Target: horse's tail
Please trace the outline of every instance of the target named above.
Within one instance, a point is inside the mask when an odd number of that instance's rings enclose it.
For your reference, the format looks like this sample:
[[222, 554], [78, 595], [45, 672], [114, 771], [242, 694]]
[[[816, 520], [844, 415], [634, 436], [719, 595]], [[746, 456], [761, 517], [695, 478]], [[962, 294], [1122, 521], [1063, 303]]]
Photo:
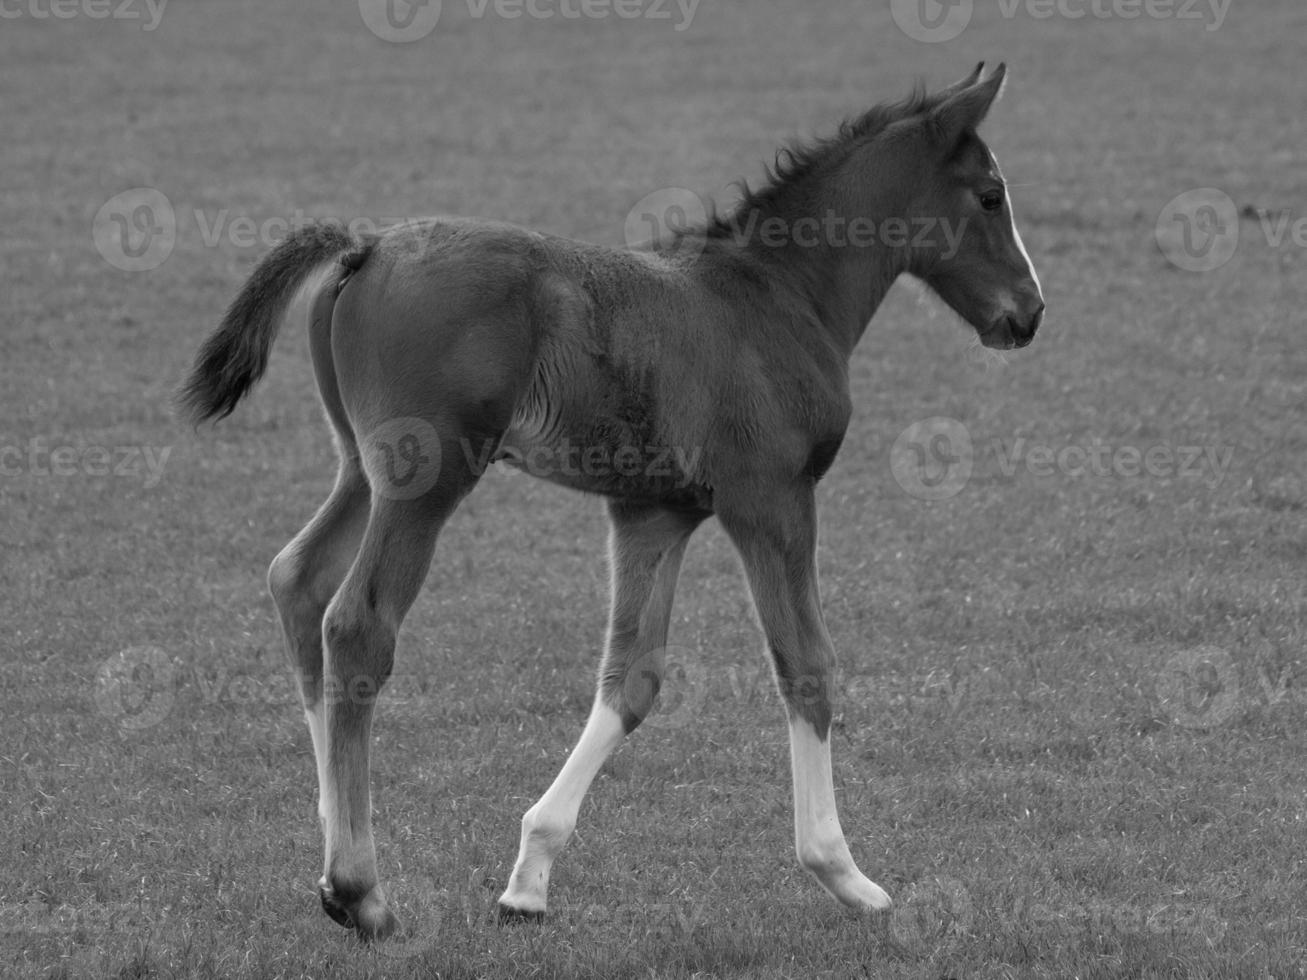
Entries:
[[313, 272], [329, 261], [339, 259], [341, 263], [333, 288], [349, 271], [359, 269], [375, 245], [376, 238], [359, 239], [337, 224], [321, 224], [298, 229], [282, 241], [261, 261], [227, 311], [219, 327], [205, 340], [198, 353], [191, 373], [177, 393], [179, 412], [195, 424], [229, 415], [266, 370], [269, 353], [289, 303]]

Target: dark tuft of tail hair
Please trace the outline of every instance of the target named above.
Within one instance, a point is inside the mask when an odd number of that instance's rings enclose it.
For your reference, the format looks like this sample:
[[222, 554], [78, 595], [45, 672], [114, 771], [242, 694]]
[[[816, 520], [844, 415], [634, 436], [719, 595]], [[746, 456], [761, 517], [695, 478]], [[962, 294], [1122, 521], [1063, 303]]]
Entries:
[[198, 352], [190, 375], [176, 393], [178, 412], [195, 425], [228, 416], [265, 372], [270, 351], [289, 303], [308, 278], [326, 263], [338, 258], [349, 271], [360, 268], [377, 240], [356, 238], [342, 225], [325, 223], [300, 228], [281, 241], [258, 265], [228, 309], [219, 327], [206, 339]]

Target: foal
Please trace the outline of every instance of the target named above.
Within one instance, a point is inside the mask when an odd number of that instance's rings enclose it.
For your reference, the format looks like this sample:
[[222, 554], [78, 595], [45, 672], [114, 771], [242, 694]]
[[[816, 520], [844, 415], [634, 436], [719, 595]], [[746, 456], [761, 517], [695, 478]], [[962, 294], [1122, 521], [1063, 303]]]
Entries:
[[[268, 577], [299, 683], [317, 763], [326, 866], [318, 888], [327, 914], [371, 940], [396, 928], [379, 881], [370, 819], [369, 738], [375, 697], [392, 670], [396, 635], [426, 575], [439, 531], [490, 460], [500, 459], [574, 488], [605, 495], [611, 520], [612, 617], [593, 707], [579, 740], [551, 787], [523, 817], [520, 852], [499, 908], [506, 917], [543, 915], [551, 865], [574, 829], [582, 798], [605, 760], [651, 709], [661, 678], [673, 593], [687, 540], [701, 522], [715, 514], [739, 552], [788, 712], [798, 860], [834, 898], [859, 911], [884, 909], [890, 898], [855, 866], [837, 817], [829, 748], [834, 651], [821, 611], [817, 584], [815, 486], [835, 458], [850, 418], [848, 367], [852, 351], [893, 280], [903, 272], [923, 280], [994, 348], [1023, 347], [1033, 339], [1044, 308], [1039, 282], [1015, 227], [998, 164], [976, 131], [1003, 86], [1004, 65], [985, 78], [982, 67], [942, 92], [872, 109], [823, 142], [782, 152], [766, 186], [746, 194], [736, 210], [661, 246], [624, 252], [483, 221], [432, 219], [361, 239], [331, 225], [303, 229], [284, 240], [260, 263], [200, 353], [180, 399], [195, 422], [228, 415], [262, 374], [287, 303], [314, 271], [329, 267], [312, 301], [309, 329], [312, 363], [341, 457], [335, 488], [316, 516], [272, 562]], [[589, 465], [542, 465], [578, 448]]]

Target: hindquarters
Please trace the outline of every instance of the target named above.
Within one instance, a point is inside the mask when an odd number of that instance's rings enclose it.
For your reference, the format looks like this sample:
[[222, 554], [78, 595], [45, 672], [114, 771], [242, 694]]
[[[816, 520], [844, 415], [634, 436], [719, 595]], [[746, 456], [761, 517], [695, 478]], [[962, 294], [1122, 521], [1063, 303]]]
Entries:
[[506, 226], [434, 221], [392, 229], [374, 248], [367, 261], [344, 283], [335, 302], [329, 340], [317, 379], [332, 423], [347, 430], [375, 493], [409, 499], [480, 470], [497, 447], [529, 387], [539, 351], [557, 316], [547, 273], [531, 234]]

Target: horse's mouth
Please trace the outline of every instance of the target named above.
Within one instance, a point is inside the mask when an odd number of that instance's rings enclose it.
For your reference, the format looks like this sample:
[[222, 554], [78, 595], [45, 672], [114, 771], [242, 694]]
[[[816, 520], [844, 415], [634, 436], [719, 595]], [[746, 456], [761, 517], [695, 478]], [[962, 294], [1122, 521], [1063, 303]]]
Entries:
[[1023, 327], [1016, 317], [1010, 314], [1004, 316], [979, 333], [979, 338], [983, 346], [994, 349], [1005, 350], [1024, 348], [1032, 342], [1039, 325], [1041, 317], [1038, 313]]

